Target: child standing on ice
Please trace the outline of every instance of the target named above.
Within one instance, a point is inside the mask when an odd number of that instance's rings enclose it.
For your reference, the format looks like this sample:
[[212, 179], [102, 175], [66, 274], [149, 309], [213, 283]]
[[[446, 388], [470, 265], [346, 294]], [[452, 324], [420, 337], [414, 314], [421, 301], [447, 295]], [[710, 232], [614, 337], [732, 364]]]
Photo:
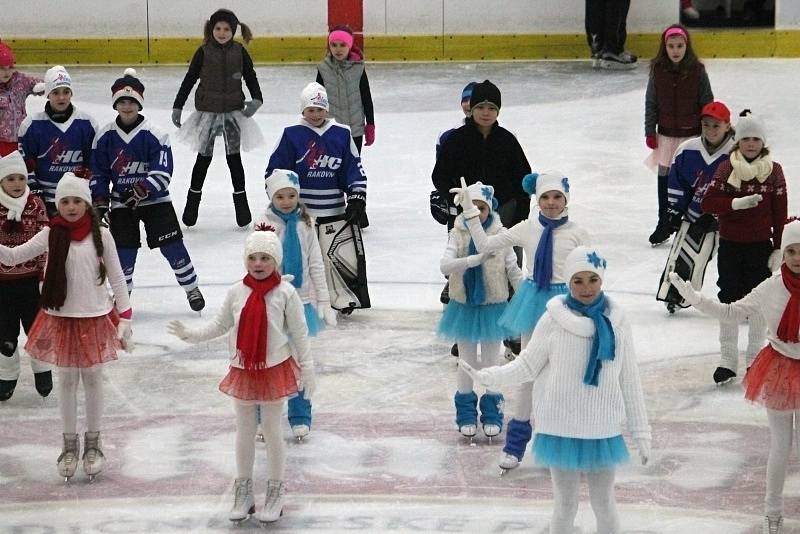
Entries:
[[281, 418], [285, 399], [302, 390], [309, 400], [315, 388], [314, 364], [310, 353], [302, 300], [291, 283], [282, 280], [277, 268], [283, 258], [283, 247], [275, 232], [258, 229], [247, 238], [243, 256], [248, 275], [230, 288], [221, 309], [213, 321], [199, 328], [188, 328], [179, 321], [171, 321], [168, 327], [169, 333], [191, 343], [197, 343], [227, 334], [231, 359], [228, 373], [219, 386], [220, 391], [233, 398], [236, 415], [236, 453], [237, 475], [234, 485], [235, 501], [229, 515], [231, 521], [242, 521], [255, 511], [252, 483], [257, 422], [256, 409], [259, 405], [267, 451], [267, 490], [264, 507], [255, 515], [260, 522], [275, 522], [281, 517], [285, 499], [284, 481], [286, 450], [281, 429]]
[[[735, 142], [729, 160], [720, 164], [701, 204], [702, 211], [718, 216], [720, 240], [718, 256], [718, 297], [721, 303], [731, 303], [742, 299], [781, 266], [781, 240], [787, 214], [787, 198], [786, 183], [781, 165], [771, 159], [769, 150], [766, 146], [766, 133], [762, 121], [745, 110], [736, 125]], [[720, 363], [713, 375], [714, 381], [719, 385], [729, 382], [737, 376], [739, 355], [738, 346], [739, 321], [720, 320]], [[748, 343], [745, 355], [745, 364], [748, 369], [764, 343], [765, 329], [764, 317], [757, 313], [748, 316]]]
[[[457, 342], [460, 358], [475, 367], [495, 365], [502, 342], [509, 332], [497, 323], [506, 308], [509, 295], [509, 286], [518, 287], [522, 278], [515, 253], [509, 245], [496, 249], [497, 253], [479, 253], [467, 227], [467, 220], [487, 234], [494, 236], [504, 228], [496, 211], [497, 202], [493, 195], [493, 187], [477, 182], [459, 192], [465, 212], [457, 217], [440, 264], [441, 271], [450, 280], [450, 298], [438, 327], [438, 334]], [[479, 400], [474, 390], [472, 378], [462, 370], [458, 371], [458, 388], [454, 398], [457, 428], [461, 434], [472, 439], [476, 433], [479, 407], [483, 433], [491, 439], [502, 431], [504, 398], [499, 389], [488, 388]], [[480, 345], [480, 360], [478, 356], [478, 345]]]
[[569, 293], [550, 300], [532, 335], [531, 339], [519, 356], [509, 364], [475, 371], [462, 361], [458, 362], [476, 381], [495, 388], [534, 381], [534, 418], [536, 425], [533, 452], [537, 464], [550, 468], [553, 488], [554, 507], [550, 528], [550, 534], [572, 534], [579, 502], [581, 474], [586, 476], [591, 504], [597, 520], [597, 532], [620, 533], [620, 523], [615, 503], [614, 484], [616, 466], [628, 461], [629, 455], [621, 433], [624, 420], [639, 451], [642, 464], [646, 463], [650, 454], [651, 434], [634, 351], [631, 327], [619, 305], [604, 294], [602, 288], [607, 262], [598, 249], [581, 246], [572, 250], [565, 260], [563, 274], [569, 285]]
[[[337, 322], [335, 309], [331, 308], [320, 247], [313, 221], [299, 197], [300, 193], [299, 178], [295, 172], [282, 169], [275, 169], [266, 181], [267, 194], [271, 201], [267, 209], [266, 216], [267, 222], [274, 228], [282, 243], [283, 249], [283, 260], [279, 268], [284, 275], [292, 275], [291, 283], [297, 290], [302, 302], [309, 336], [315, 336], [321, 329], [320, 321], [324, 320], [327, 325], [335, 326]], [[302, 390], [288, 401], [288, 417], [294, 436], [299, 439], [305, 438], [309, 433], [311, 424], [311, 402], [304, 397]]]
[[20, 72], [15, 69], [15, 59], [12, 49], [6, 44], [0, 41], [0, 156], [4, 156], [18, 149], [18, 132], [20, 125], [26, 117], [26, 98], [33, 94], [41, 94], [44, 89], [43, 80]]
[[[245, 190], [245, 175], [239, 150], [249, 151], [263, 142], [257, 123], [251, 118], [262, 104], [263, 99], [251, 58], [245, 48], [232, 39], [240, 25], [245, 44], [250, 42], [252, 34], [248, 26], [240, 22], [232, 10], [218, 9], [204, 24], [204, 43], [195, 53], [173, 104], [172, 122], [178, 128], [177, 139], [186, 143], [197, 153], [182, 219], [188, 227], [196, 224], [203, 185], [212, 159], [216, 135], [222, 135], [225, 145], [226, 159], [231, 175], [236, 222], [239, 227], [247, 226], [252, 220]], [[195, 111], [182, 126], [181, 121], [182, 109], [192, 88], [199, 78], [200, 82], [195, 93]], [[242, 78], [249, 89], [250, 100], [246, 102], [241, 83]]]
[[671, 281], [686, 301], [702, 312], [719, 319], [721, 323], [736, 324], [757, 315], [765, 318], [768, 344], [759, 351], [744, 377], [745, 398], [766, 408], [769, 424], [770, 444], [767, 464], [764, 533], [779, 534], [783, 531], [783, 491], [787, 468], [800, 415], [800, 396], [797, 384], [800, 379], [800, 250], [800, 221], [794, 221], [786, 225], [782, 241], [780, 271], [762, 282], [744, 297], [732, 303], [721, 303], [701, 295], [675, 273], [670, 274]]
[[671, 235], [668, 213], [668, 175], [675, 151], [680, 144], [687, 139], [701, 133], [700, 122], [702, 107], [713, 100], [710, 83], [704, 66], [693, 50], [688, 31], [681, 24], [673, 24], [663, 32], [658, 51], [651, 63], [645, 101], [645, 130], [646, 144], [652, 151], [646, 162], [653, 170], [657, 169], [658, 223], [649, 240], [653, 246], [663, 243]]
[[[43, 275], [45, 264], [45, 256], [40, 256], [16, 265], [0, 264], [0, 401], [7, 401], [13, 395], [20, 372], [20, 352], [18, 346], [18, 338], [21, 324], [27, 336], [39, 309], [39, 282]], [[23, 159], [19, 152], [15, 151], [0, 159], [0, 244], [11, 247], [22, 245], [48, 225], [48, 218], [41, 198], [31, 194], [27, 184], [27, 170]], [[47, 397], [52, 389], [52, 374], [49, 366], [38, 360], [31, 358], [36, 390], [43, 397]]]
[[[498, 321], [514, 336], [521, 336], [521, 347], [526, 346], [539, 319], [545, 311], [545, 305], [552, 297], [568, 293], [567, 280], [562, 273], [566, 257], [575, 247], [589, 244], [588, 232], [569, 219], [567, 206], [570, 196], [570, 186], [568, 178], [558, 171], [527, 174], [523, 180], [523, 189], [536, 200], [539, 210], [537, 217], [524, 220], [510, 229], [503, 228], [495, 236], [488, 236], [474, 218], [467, 220], [467, 226], [474, 240], [478, 251], [486, 254], [509, 247], [522, 247], [525, 256], [526, 278], [516, 291], [509, 305]], [[504, 469], [514, 469], [523, 458], [525, 449], [532, 436], [531, 418], [533, 383], [527, 381], [518, 388], [514, 397], [513, 416], [509, 422], [500, 467]]]
[[[44, 228], [24, 244], [11, 248], [0, 245], [0, 264], [13, 265], [23, 263], [47, 252], [47, 265], [41, 295], [41, 309], [31, 327], [25, 349], [33, 358], [56, 366], [58, 370], [59, 401], [63, 428], [63, 449], [57, 463], [59, 475], [68, 479], [74, 475], [80, 458], [80, 449], [77, 431], [77, 390], [80, 381], [84, 385], [86, 412], [86, 432], [84, 436], [83, 469], [90, 479], [103, 470], [104, 456], [100, 439], [100, 423], [103, 406], [103, 364], [117, 359], [117, 351], [127, 348], [131, 334], [130, 320], [132, 316], [125, 280], [110, 231], [100, 225], [100, 218], [92, 206], [88, 180], [67, 173], [59, 180], [55, 197], [59, 215], [50, 221], [50, 227]], [[107, 285], [111, 286], [115, 301], [109, 297]]]

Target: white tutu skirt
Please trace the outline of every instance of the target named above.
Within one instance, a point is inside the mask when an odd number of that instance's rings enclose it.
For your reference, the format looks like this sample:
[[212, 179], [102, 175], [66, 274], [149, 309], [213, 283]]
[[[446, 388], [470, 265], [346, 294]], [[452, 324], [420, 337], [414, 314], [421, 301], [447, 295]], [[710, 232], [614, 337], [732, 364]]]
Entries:
[[657, 136], [658, 145], [656, 149], [651, 151], [650, 155], [644, 161], [645, 165], [653, 171], [657, 172], [659, 166], [670, 168], [674, 155], [679, 145], [691, 137], [672, 137], [659, 134]]
[[226, 154], [233, 154], [245, 151], [251, 151], [263, 145], [264, 138], [255, 120], [251, 117], [246, 117], [239, 111], [224, 113], [219, 113], [200, 111], [194, 111], [179, 129], [175, 136], [177, 140], [187, 145], [195, 152], [208, 156], [212, 155], [216, 137], [222, 135], [225, 144]]

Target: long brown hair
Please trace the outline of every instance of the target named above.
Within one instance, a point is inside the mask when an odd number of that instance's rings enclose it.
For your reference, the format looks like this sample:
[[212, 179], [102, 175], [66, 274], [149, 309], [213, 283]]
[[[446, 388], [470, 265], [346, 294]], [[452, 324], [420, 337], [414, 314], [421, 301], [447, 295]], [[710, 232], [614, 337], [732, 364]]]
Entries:
[[661, 67], [666, 69], [673, 68], [673, 63], [667, 52], [665, 35], [671, 29], [676, 28], [681, 30], [685, 33], [686, 39], [686, 51], [684, 56], [677, 66], [677, 70], [685, 72], [691, 70], [696, 65], [702, 63], [693, 49], [691, 37], [686, 27], [680, 24], [672, 24], [662, 32], [659, 48], [657, 53], [650, 63], [650, 75], [653, 75], [656, 67]]
[[[204, 31], [203, 29], [204, 38], [203, 43], [207, 44], [213, 40], [213, 26], [210, 19], [207, 19], [204, 25]], [[251, 29], [245, 24], [240, 21], [238, 25], [241, 27], [241, 34], [245, 44], [249, 44], [253, 37]], [[235, 36], [235, 31], [232, 37], [232, 40]]]
[[[66, 262], [71, 241], [70, 232], [68, 228], [60, 226], [52, 226], [50, 230], [48, 241], [48, 254], [46, 272], [41, 294], [41, 308], [59, 310], [66, 300], [67, 290]], [[102, 240], [99, 215], [93, 207], [84, 201], [91, 220], [91, 229], [92, 237], [99, 263], [98, 268], [99, 273], [97, 279], [99, 285], [105, 284], [107, 272], [103, 260], [104, 248]]]

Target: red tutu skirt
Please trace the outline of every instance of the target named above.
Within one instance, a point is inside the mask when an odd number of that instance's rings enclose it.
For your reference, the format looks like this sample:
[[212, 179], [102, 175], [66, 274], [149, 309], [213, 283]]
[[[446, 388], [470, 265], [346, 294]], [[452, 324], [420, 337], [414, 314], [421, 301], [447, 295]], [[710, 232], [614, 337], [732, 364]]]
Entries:
[[87, 368], [117, 359], [117, 351], [122, 350], [121, 344], [117, 337], [118, 313], [113, 309], [108, 314], [95, 317], [66, 317], [50, 315], [42, 310], [37, 315], [31, 327], [25, 349], [32, 358], [61, 367]]
[[745, 389], [745, 398], [753, 402], [774, 410], [786, 411], [800, 409], [800, 361], [783, 355], [768, 344], [765, 348], [760, 351], [744, 378], [742, 383]]
[[300, 369], [293, 357], [289, 357], [283, 362], [273, 367], [256, 370], [246, 370], [238, 367], [230, 366], [228, 373], [219, 386], [220, 391], [232, 397], [242, 401], [264, 402], [280, 400], [298, 392], [298, 383], [300, 375]]

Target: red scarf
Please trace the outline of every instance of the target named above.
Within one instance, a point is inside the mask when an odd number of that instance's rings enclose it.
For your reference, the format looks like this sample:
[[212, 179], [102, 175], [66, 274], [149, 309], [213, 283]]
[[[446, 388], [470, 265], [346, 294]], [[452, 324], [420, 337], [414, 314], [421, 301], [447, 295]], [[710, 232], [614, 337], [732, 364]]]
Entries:
[[65, 302], [67, 290], [66, 262], [71, 241], [82, 241], [92, 230], [92, 221], [90, 213], [86, 213], [79, 219], [71, 223], [60, 216], [54, 217], [50, 222], [50, 232], [48, 242], [48, 258], [44, 281], [41, 293], [41, 304], [43, 308], [59, 310]]
[[800, 341], [798, 334], [800, 330], [800, 277], [797, 277], [784, 263], [781, 267], [782, 280], [786, 288], [790, 293], [790, 297], [783, 312], [777, 331], [777, 337], [782, 341], [792, 343], [796, 343]]
[[281, 283], [281, 277], [275, 270], [270, 276], [263, 280], [257, 280], [249, 274], [244, 277], [243, 283], [252, 290], [240, 314], [239, 325], [237, 336], [237, 351], [241, 365], [247, 370], [267, 369], [267, 360], [266, 356], [267, 346], [268, 317], [265, 296]]
[[82, 241], [91, 231], [91, 215], [87, 212], [79, 219], [73, 222], [68, 221], [59, 215], [50, 220], [51, 233], [56, 227], [68, 229], [69, 233], [69, 236], [72, 241]]

